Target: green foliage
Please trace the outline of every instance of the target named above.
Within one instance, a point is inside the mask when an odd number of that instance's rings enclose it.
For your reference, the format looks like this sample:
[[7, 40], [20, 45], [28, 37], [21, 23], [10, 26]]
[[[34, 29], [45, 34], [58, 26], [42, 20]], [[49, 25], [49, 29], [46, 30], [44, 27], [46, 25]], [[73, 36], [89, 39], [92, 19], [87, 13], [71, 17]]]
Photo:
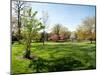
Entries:
[[85, 18], [82, 22], [82, 25], [78, 26], [77, 31], [77, 33], [78, 39], [83, 40], [90, 40], [91, 41], [96, 39], [96, 33], [95, 28], [96, 24], [95, 21], [95, 17], [89, 17]]
[[[25, 9], [24, 11], [24, 15], [22, 21], [23, 19], [23, 25], [24, 25], [23, 29], [22, 33], [23, 32], [25, 44], [25, 50], [26, 50], [25, 54], [26, 56], [24, 57], [27, 57], [27, 54], [29, 58], [30, 54], [30, 51], [32, 39], [35, 35], [36, 37], [36, 35], [40, 29], [41, 30], [43, 28], [42, 24], [37, 18], [36, 20], [36, 15], [38, 12], [37, 11], [33, 12], [31, 8], [29, 9]], [[34, 35], [34, 36], [33, 37], [33, 35]]]

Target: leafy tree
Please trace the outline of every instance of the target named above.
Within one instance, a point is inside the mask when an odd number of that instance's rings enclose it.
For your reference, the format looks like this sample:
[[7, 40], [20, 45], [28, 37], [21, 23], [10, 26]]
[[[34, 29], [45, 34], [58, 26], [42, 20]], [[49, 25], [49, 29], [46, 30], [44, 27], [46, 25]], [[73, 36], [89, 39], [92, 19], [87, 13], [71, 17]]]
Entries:
[[36, 34], [37, 32], [43, 28], [43, 26], [41, 22], [37, 19], [36, 19], [35, 15], [36, 17], [37, 11], [33, 12], [32, 13], [32, 9], [30, 7], [28, 10], [27, 8], [24, 12], [23, 21], [24, 28], [23, 29], [24, 40], [25, 38], [24, 42], [25, 40], [25, 51], [26, 49], [24, 56], [26, 58], [30, 58], [30, 51], [32, 39]]
[[32, 38], [33, 42], [40, 42], [41, 34], [42, 33], [37, 32], [32, 35], [35, 37]]
[[90, 40], [91, 44], [94, 39], [95, 41], [96, 36], [94, 35], [96, 34], [95, 27], [96, 23], [95, 22], [95, 17], [89, 17], [87, 18], [82, 21], [82, 25], [80, 25], [77, 29], [77, 33], [78, 39], [84, 40], [88, 39], [86, 40]]

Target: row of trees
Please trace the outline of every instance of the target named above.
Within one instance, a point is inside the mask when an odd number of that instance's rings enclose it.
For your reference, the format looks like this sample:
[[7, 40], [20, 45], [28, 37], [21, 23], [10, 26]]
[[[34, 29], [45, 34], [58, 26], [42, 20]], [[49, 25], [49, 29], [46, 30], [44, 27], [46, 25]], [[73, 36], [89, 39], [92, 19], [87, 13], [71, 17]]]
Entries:
[[58, 42], [59, 41], [67, 41], [65, 40], [70, 39], [74, 40], [72, 39], [85, 40], [90, 40], [92, 44], [92, 41], [96, 39], [95, 33], [96, 35], [95, 24], [96, 26], [95, 21], [95, 17], [90, 17], [86, 18], [82, 21], [82, 25], [81, 23], [76, 30], [77, 31], [72, 32], [67, 29], [69, 28], [62, 26], [64, 25], [58, 24], [54, 25], [54, 27], [53, 27], [51, 32], [49, 33], [46, 32], [46, 27], [48, 26], [47, 23], [49, 17], [48, 13], [43, 13], [43, 16], [39, 19], [36, 18], [37, 13], [38, 13], [37, 11], [33, 11], [31, 7], [28, 7], [26, 3], [18, 1], [15, 1], [11, 3], [14, 3], [14, 7], [13, 7], [14, 9], [13, 10], [15, 11], [16, 15], [12, 15], [12, 42], [14, 41], [18, 41], [20, 43], [21, 40], [23, 40], [22, 44], [23, 42], [25, 46], [25, 52], [24, 57], [26, 58], [30, 58], [30, 50], [32, 41], [36, 41], [43, 42], [43, 46], [45, 42], [46, 41], [50, 40]]
[[49, 39], [53, 39], [53, 38], [57, 41], [59, 41], [61, 36], [64, 36], [62, 38], [65, 40], [69, 39], [73, 40], [74, 39], [82, 41], [80, 40], [84, 41], [82, 40], [89, 40], [92, 44], [92, 41], [95, 41], [96, 39], [96, 27], [95, 29], [96, 25], [95, 18], [94, 16], [90, 17], [87, 17], [83, 20], [81, 24], [77, 26], [79, 27], [76, 28], [76, 31], [72, 32], [68, 30], [69, 29], [60, 24], [56, 24], [53, 28], [51, 33], [57, 35], [53, 37], [53, 36]]

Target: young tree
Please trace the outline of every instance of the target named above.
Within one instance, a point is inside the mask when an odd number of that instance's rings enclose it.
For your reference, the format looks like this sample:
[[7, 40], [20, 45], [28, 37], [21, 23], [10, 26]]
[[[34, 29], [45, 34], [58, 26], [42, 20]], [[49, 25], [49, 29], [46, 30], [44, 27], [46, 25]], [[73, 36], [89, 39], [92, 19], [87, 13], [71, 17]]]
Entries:
[[42, 23], [37, 19], [36, 19], [35, 15], [36, 17], [37, 11], [33, 12], [32, 11], [31, 7], [30, 9], [26, 9], [24, 12], [23, 21], [24, 28], [23, 29], [24, 40], [25, 38], [24, 42], [25, 40], [25, 51], [26, 49], [24, 56], [26, 58], [30, 58], [30, 51], [32, 39], [33, 36], [34, 38], [33, 34], [34, 36], [38, 31], [42, 29], [43, 27]]

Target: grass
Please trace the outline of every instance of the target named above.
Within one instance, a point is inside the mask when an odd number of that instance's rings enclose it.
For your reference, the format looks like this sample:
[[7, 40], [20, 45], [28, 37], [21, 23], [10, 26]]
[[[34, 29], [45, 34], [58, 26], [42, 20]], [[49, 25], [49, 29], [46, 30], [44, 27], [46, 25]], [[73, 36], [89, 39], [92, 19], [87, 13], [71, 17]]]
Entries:
[[59, 43], [58, 41], [58, 43], [52, 42], [46, 42], [44, 47], [42, 44], [43, 43], [32, 43], [31, 51], [31, 55], [34, 55], [38, 57], [38, 60], [35, 60], [31, 61], [33, 60], [24, 59], [23, 56], [24, 50], [24, 46], [21, 44], [16, 44], [16, 43], [12, 45], [12, 74], [13, 74], [17, 75], [15, 74], [29, 73], [46, 72], [64, 71], [66, 71], [80, 70], [91, 69], [95, 69], [96, 67], [96, 49], [95, 44], [91, 44], [87, 42], [74, 43], [68, 42]]

